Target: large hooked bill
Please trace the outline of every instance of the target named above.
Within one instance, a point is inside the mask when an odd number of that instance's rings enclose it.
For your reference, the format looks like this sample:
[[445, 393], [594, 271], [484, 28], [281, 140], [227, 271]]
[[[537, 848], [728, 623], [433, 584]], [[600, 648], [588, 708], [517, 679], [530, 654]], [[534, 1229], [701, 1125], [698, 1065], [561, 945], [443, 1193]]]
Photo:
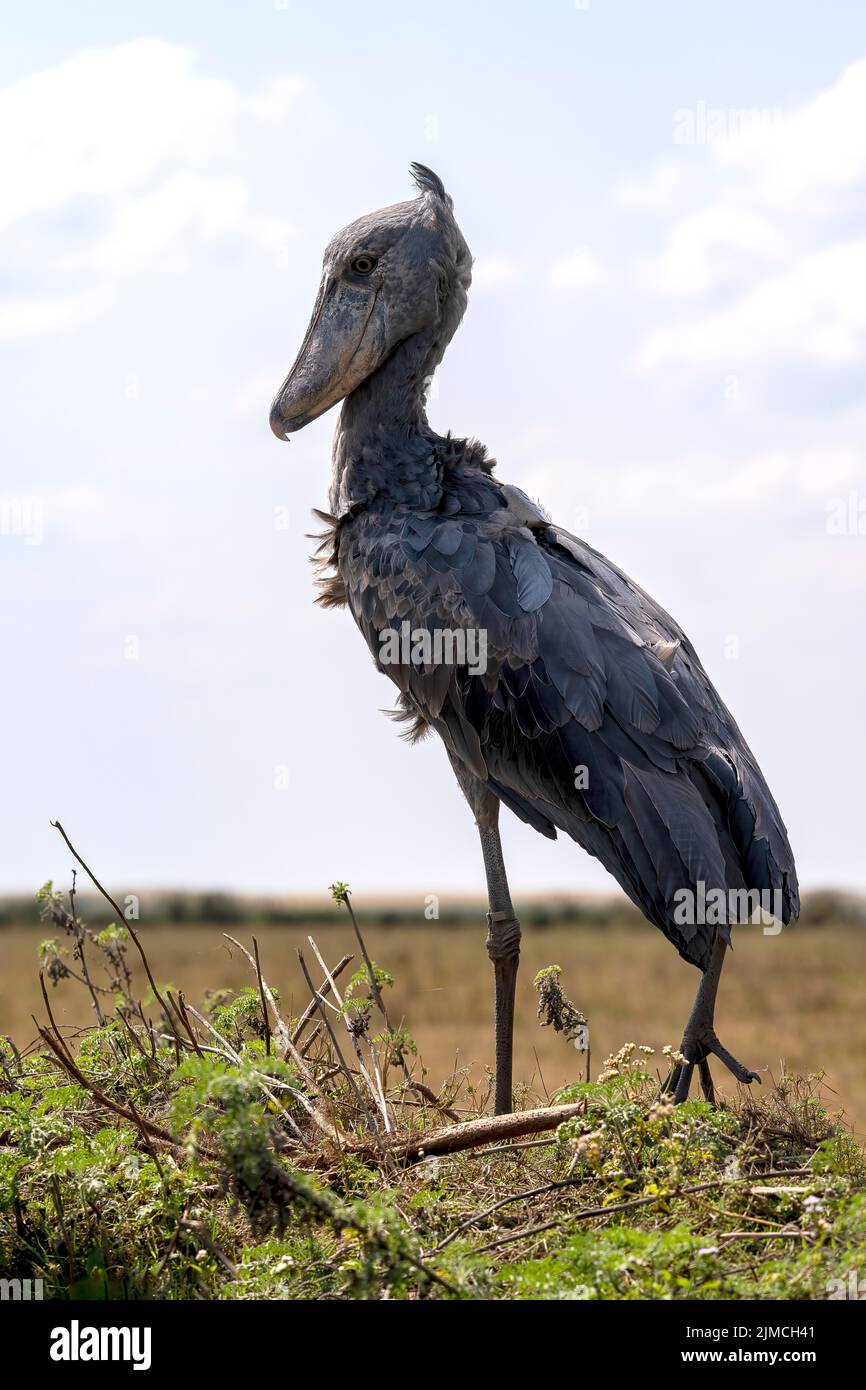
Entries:
[[346, 396], [377, 368], [385, 354], [386, 339], [384, 307], [375, 284], [357, 285], [338, 279], [323, 282], [304, 341], [293, 365], [273, 403], [270, 415], [271, 428], [280, 440], [302, 428]]

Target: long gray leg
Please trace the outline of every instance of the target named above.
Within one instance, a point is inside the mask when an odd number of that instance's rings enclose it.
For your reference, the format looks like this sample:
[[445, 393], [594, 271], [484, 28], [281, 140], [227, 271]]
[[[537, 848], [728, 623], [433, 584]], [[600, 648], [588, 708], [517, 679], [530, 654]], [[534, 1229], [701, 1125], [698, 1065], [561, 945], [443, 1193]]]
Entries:
[[509, 1113], [512, 1107], [512, 1061], [515, 996], [521, 936], [521, 929], [511, 900], [498, 828], [499, 800], [482, 782], [452, 757], [452, 764], [458, 781], [475, 816], [480, 836], [489, 899], [487, 950], [494, 967], [495, 991], [495, 1114]]
[[694, 1070], [698, 1067], [704, 1096], [712, 1102], [714, 1094], [708, 1059], [711, 1054], [719, 1058], [741, 1083], [761, 1082], [760, 1076], [742, 1065], [719, 1041], [714, 1030], [714, 1010], [727, 944], [721, 936], [717, 936], [708, 968], [702, 975], [691, 1014], [687, 1023], [680, 1049], [686, 1060], [684, 1064], [675, 1064], [663, 1086], [663, 1091], [673, 1091], [675, 1103], [679, 1103], [687, 1099]]
[[495, 1114], [509, 1113], [512, 1108], [513, 1030], [516, 985], [519, 962], [521, 929], [512, 904], [504, 864], [498, 826], [479, 827], [487, 881], [489, 901], [487, 947], [488, 954], [494, 965], [495, 987], [495, 1055], [496, 1059]]

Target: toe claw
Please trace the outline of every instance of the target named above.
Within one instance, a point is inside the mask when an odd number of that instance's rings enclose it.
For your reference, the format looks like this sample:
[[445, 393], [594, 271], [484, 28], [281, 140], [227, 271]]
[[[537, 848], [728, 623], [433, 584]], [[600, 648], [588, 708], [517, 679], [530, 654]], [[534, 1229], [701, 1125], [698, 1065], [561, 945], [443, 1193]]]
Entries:
[[682, 1064], [676, 1064], [672, 1069], [662, 1088], [662, 1092], [674, 1092], [674, 1101], [677, 1105], [687, 1098], [692, 1076], [697, 1067], [700, 1071], [703, 1091], [706, 1097], [708, 1088], [714, 1100], [714, 1092], [706, 1060], [711, 1056], [718, 1058], [740, 1084], [751, 1085], [754, 1080], [761, 1086], [762, 1080], [758, 1073], [750, 1070], [737, 1060], [721, 1043], [713, 1031], [709, 1029], [699, 1033], [694, 1032], [684, 1037], [680, 1050], [685, 1060]]

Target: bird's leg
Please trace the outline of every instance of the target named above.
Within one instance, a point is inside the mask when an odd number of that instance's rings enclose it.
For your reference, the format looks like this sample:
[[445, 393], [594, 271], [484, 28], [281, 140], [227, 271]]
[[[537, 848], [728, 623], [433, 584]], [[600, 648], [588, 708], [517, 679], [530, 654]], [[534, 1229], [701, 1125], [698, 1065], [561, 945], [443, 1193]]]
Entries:
[[494, 965], [495, 988], [495, 1114], [510, 1113], [512, 1106], [512, 1059], [515, 994], [519, 957], [521, 930], [511, 900], [498, 829], [500, 799], [455, 756], [448, 752], [458, 782], [474, 814], [481, 841], [489, 898], [487, 952]]
[[708, 1063], [709, 1055], [717, 1056], [741, 1083], [746, 1084], [761, 1080], [758, 1074], [746, 1068], [723, 1047], [714, 1032], [714, 1010], [727, 944], [721, 936], [717, 936], [708, 966], [701, 979], [692, 1011], [686, 1027], [680, 1050], [685, 1060], [681, 1063], [675, 1063], [662, 1088], [663, 1092], [673, 1092], [675, 1104], [687, 1099], [694, 1070], [698, 1066], [703, 1094], [710, 1101], [714, 1101], [714, 1090]]
[[512, 1106], [512, 1064], [515, 993], [520, 951], [521, 929], [512, 904], [505, 869], [496, 815], [491, 825], [478, 823], [487, 880], [489, 901], [487, 947], [488, 954], [494, 965], [495, 985], [495, 1114], [510, 1113]]

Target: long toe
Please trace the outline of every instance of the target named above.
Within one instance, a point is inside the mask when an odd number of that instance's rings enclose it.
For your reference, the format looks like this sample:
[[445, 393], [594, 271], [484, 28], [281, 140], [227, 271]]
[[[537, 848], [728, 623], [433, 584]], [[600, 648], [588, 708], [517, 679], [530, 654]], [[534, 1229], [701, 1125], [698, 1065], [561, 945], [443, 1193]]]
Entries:
[[703, 1058], [699, 1064], [699, 1071], [701, 1087], [704, 1097], [710, 1104], [715, 1104], [715, 1092], [712, 1077], [707, 1059]]
[[760, 1076], [755, 1072], [747, 1068], [741, 1063], [713, 1036], [706, 1044], [709, 1051], [718, 1058], [741, 1083], [749, 1085], [754, 1081], [762, 1084]]

